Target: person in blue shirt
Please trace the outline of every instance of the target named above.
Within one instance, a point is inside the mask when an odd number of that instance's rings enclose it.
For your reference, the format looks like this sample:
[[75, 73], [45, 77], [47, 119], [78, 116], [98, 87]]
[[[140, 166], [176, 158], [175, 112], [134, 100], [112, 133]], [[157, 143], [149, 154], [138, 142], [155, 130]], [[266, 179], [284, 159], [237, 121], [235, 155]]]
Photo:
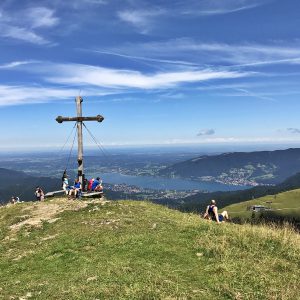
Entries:
[[72, 197], [73, 194], [75, 199], [77, 196], [81, 191], [81, 184], [79, 180], [77, 179], [75, 179], [75, 182], [73, 187], [71, 187], [71, 189], [69, 191], [69, 199], [73, 198]]
[[103, 191], [102, 182], [98, 176], [93, 182], [92, 185], [92, 191]]
[[218, 209], [216, 205], [216, 201], [215, 200], [211, 200], [211, 204], [207, 206], [206, 211], [204, 215], [204, 218], [215, 221], [219, 224], [223, 222], [224, 221], [229, 219], [227, 211], [223, 211], [220, 215], [218, 212]]

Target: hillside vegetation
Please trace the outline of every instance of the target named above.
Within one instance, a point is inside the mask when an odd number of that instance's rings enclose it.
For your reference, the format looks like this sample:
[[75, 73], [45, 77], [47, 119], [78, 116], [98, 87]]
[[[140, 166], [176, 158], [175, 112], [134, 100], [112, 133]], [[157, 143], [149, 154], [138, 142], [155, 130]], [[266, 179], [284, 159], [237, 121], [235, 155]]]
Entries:
[[0, 168], [0, 205], [6, 203], [10, 200], [11, 196], [18, 196], [24, 201], [29, 201], [33, 199], [35, 190], [37, 185], [39, 185], [43, 187], [45, 191], [57, 190], [61, 185], [61, 180], [56, 178], [46, 177], [37, 177], [29, 175], [24, 172], [20, 171], [16, 171], [8, 169]]
[[[275, 218], [280, 219], [284, 218], [286, 221], [291, 220], [295, 222], [300, 223], [300, 188], [295, 190], [289, 191], [273, 195], [269, 195], [248, 201], [243, 202], [227, 206], [224, 209], [229, 211], [232, 217], [238, 217], [242, 220], [253, 221], [253, 219], [271, 219]], [[252, 213], [254, 212], [246, 209], [249, 207], [255, 205], [262, 205], [271, 209], [268, 211]]]
[[219, 155], [205, 155], [181, 162], [171, 165], [160, 171], [160, 175], [169, 176], [176, 176], [185, 178], [189, 178], [197, 180], [210, 180], [233, 184], [246, 185], [255, 183], [270, 184], [276, 184], [281, 182], [290, 176], [300, 171], [300, 148], [292, 148], [292, 149], [269, 151], [243, 152], [224, 153]]
[[220, 225], [201, 219], [197, 215], [178, 212], [165, 207], [147, 202], [121, 201], [68, 201], [63, 198], [39, 203], [24, 203], [0, 208], [0, 299], [7, 299], [245, 299], [299, 299], [299, 278], [300, 240], [299, 235], [289, 228], [278, 229], [274, 228], [245, 225], [224, 224]]

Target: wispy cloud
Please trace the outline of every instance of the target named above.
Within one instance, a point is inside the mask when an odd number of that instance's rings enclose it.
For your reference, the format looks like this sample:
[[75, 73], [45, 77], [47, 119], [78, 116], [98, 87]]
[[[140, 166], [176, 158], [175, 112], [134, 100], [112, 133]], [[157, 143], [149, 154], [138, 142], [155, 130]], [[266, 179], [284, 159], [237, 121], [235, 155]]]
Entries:
[[69, 64], [52, 64], [45, 66], [40, 66], [38, 69], [39, 72], [45, 72], [44, 76], [45, 80], [54, 83], [77, 85], [88, 85], [112, 88], [158, 89], [162, 89], [177, 86], [181, 84], [205, 81], [209, 80], [237, 78], [251, 75], [251, 73], [232, 71], [217, 71], [209, 69], [201, 70], [192, 70], [168, 72], [159, 72], [152, 74], [144, 74], [138, 71], [115, 69], [106, 68], [87, 65]]
[[187, 9], [183, 9], [181, 13], [185, 14], [203, 16], [208, 16], [232, 13], [245, 10], [252, 9], [270, 2], [271, 1], [265, 0], [256, 1], [254, 0], [251, 1], [247, 0], [228, 0], [224, 1], [212, 0], [205, 0], [201, 1], [188, 1], [193, 4]]
[[148, 57], [139, 56], [129, 55], [124, 54], [111, 51], [99, 50], [84, 50], [87, 51], [102, 54], [116, 56], [125, 58], [137, 61], [141, 61], [154, 62], [168, 64], [180, 65], [191, 66], [196, 66], [198, 65], [192, 62], [189, 62], [181, 60], [175, 60], [159, 59]]
[[213, 135], [215, 134], [215, 130], [213, 129], [203, 129], [199, 131], [197, 135], [198, 136], [208, 136]]
[[[67, 7], [70, 9], [81, 9], [79, 10], [90, 8], [91, 6], [94, 7], [105, 5], [109, 4], [109, 0], [108, 1], [104, 0], [73, 0], [71, 1], [57, 1], [57, 6], [60, 7]], [[54, 1], [50, 1], [50, 3], [52, 2]]]
[[226, 136], [222, 137], [205, 137], [201, 139], [178, 138], [174, 139], [165, 140], [162, 144], [201, 144], [205, 145], [216, 144], [249, 144], [247, 143], [256, 144], [271, 144], [296, 143], [300, 143], [300, 138], [296, 137], [292, 138], [282, 137], [272, 137], [268, 136], [258, 137], [243, 137]]
[[[53, 101], [61, 101], [65, 100], [72, 99], [78, 94], [78, 88], [72, 88], [60, 87], [62, 88], [54, 87], [27, 86], [20, 86], [0, 85], [0, 106], [6, 106], [26, 104], [39, 103], [43, 103]], [[110, 92], [98, 89], [84, 89], [84, 96], [102, 96], [112, 94], [112, 92]]]
[[9, 69], [13, 69], [20, 66], [32, 63], [34, 61], [15, 61], [13, 62], [12, 62], [0, 65], [0, 69], [5, 69], [3, 70]]
[[273, 0], [228, 0], [224, 1], [216, 0], [205, 0], [199, 1], [195, 0], [177, 1], [165, 2], [162, 6], [162, 3], [159, 7], [157, 3], [153, 4], [149, 1], [140, 0], [138, 1], [128, 1], [131, 6], [131, 9], [120, 10], [117, 14], [122, 21], [127, 22], [136, 27], [136, 29], [143, 33], [147, 33], [154, 24], [154, 21], [158, 22], [160, 17], [168, 18], [169, 19], [189, 16], [200, 17], [215, 16], [213, 15], [227, 14], [250, 9], [264, 5], [272, 1]]
[[216, 71], [212, 69], [207, 69], [199, 70], [187, 68], [186, 70], [172, 71], [163, 71], [152, 73], [143, 73], [138, 71], [106, 68], [88, 65], [76, 64], [58, 64], [40, 61], [17, 61], [0, 65], [0, 69], [29, 73], [33, 76], [37, 76], [41, 80], [47, 85], [51, 82], [52, 87], [33, 87], [22, 85], [16, 86], [4, 85], [0, 86], [0, 98], [4, 99], [0, 105], [10, 105], [50, 101], [60, 98], [70, 97], [77, 94], [79, 88], [83, 88], [86, 95], [100, 95], [117, 94], [142, 90], [152, 92], [159, 92], [161, 98], [173, 98], [180, 99], [184, 97], [182, 93], [175, 93], [173, 89], [171, 93], [164, 94], [170, 88], [174, 89], [192, 83], [205, 82], [210, 80], [233, 79], [252, 75], [252, 73], [240, 72]]
[[144, 56], [154, 59], [182, 60], [183, 57], [185, 62], [201, 65], [206, 64], [224, 66], [246, 67], [277, 64], [299, 64], [300, 60], [300, 51], [299, 42], [285, 44], [282, 42], [264, 44], [250, 43], [229, 44], [223, 43], [207, 43], [194, 40], [190, 38], [181, 38], [179, 39], [174, 39], [161, 42], [153, 42], [136, 44], [128, 44], [118, 48], [118, 51], [112, 49], [108, 50], [112, 52], [121, 52], [124, 55], [138, 56], [137, 53], [143, 53]]
[[34, 7], [12, 12], [11, 11], [2, 13], [5, 17], [0, 18], [0, 37], [13, 39], [15, 40], [27, 42], [39, 45], [44, 45], [50, 43], [38, 30], [45, 28], [49, 28], [55, 26], [59, 23], [59, 19], [54, 16], [55, 11], [45, 7]]
[[126, 22], [130, 24], [136, 28], [136, 30], [144, 34], [148, 33], [151, 28], [153, 27], [155, 18], [164, 14], [165, 12], [166, 11], [159, 9], [155, 9], [157, 10], [151, 9], [153, 10], [123, 10], [118, 12], [117, 14], [120, 20], [124, 22]]
[[[233, 90], [237, 90], [236, 91], [241, 93], [237, 94], [234, 95], [232, 93], [230, 96], [236, 96], [240, 97], [242, 96], [258, 98], [258, 99], [270, 101], [275, 102], [277, 101], [274, 98], [256, 93], [253, 92], [245, 89], [240, 88], [236, 88]], [[228, 96], [229, 95], [222, 95], [224, 96]]]
[[44, 7], [32, 7], [34, 8], [30, 8], [25, 11], [25, 17], [24, 17], [26, 22], [31, 28], [50, 27], [56, 26], [59, 22], [59, 18], [55, 17], [54, 14], [54, 10]]
[[35, 44], [42, 45], [48, 44], [49, 42], [48, 40], [37, 34], [33, 31], [27, 28], [18, 27], [16, 26], [6, 25], [2, 25], [1, 27], [2, 29], [0, 33], [0, 36], [7, 38], [15, 39], [21, 41], [23, 41]]

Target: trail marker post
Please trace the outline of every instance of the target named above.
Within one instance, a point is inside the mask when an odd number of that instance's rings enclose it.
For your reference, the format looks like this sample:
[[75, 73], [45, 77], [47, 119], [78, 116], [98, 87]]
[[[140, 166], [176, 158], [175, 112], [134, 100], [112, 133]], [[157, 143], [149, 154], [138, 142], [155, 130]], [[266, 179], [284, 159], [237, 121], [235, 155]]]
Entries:
[[77, 117], [65, 117], [59, 116], [55, 119], [58, 123], [62, 123], [66, 121], [73, 121], [77, 122], [77, 129], [78, 151], [78, 159], [77, 157], [78, 165], [78, 178], [81, 183], [81, 184], [83, 188], [84, 180], [83, 158], [83, 136], [82, 129], [83, 121], [94, 121], [101, 122], [104, 120], [104, 116], [98, 115], [94, 117], [83, 117], [82, 114], [82, 105], [83, 99], [79, 96], [75, 98], [77, 113]]

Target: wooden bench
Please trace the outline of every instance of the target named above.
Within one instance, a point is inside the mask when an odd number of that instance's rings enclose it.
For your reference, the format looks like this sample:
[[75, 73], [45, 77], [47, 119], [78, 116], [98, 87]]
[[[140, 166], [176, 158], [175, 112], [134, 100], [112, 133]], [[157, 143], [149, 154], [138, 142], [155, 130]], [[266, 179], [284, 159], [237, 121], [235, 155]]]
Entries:
[[52, 197], [56, 195], [59, 195], [65, 193], [65, 191], [63, 190], [59, 190], [57, 191], [47, 192], [45, 195], [45, 197]]
[[[101, 198], [103, 194], [103, 191], [100, 191], [96, 192], [82, 192], [81, 197], [86, 198], [92, 197], [99, 198], [97, 197]], [[50, 197], [54, 197], [56, 195], [60, 195], [65, 193], [65, 191], [63, 190], [59, 190], [57, 191], [48, 192], [45, 194], [45, 198]]]
[[101, 198], [103, 194], [103, 191], [98, 191], [100, 192], [82, 192], [82, 193], [81, 197], [86, 198], [93, 197], [97, 197]]

